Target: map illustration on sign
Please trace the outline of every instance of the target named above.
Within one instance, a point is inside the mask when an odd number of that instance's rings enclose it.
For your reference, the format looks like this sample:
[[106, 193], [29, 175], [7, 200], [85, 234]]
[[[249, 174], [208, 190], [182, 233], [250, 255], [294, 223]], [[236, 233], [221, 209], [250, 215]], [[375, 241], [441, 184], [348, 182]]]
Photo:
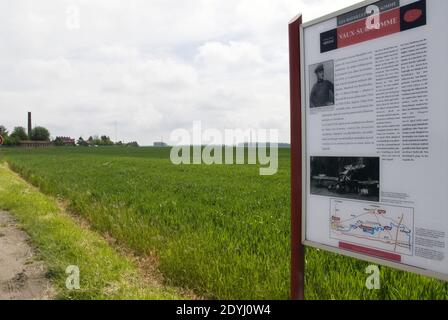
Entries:
[[413, 228], [414, 214], [412, 208], [372, 204], [361, 202], [331, 199], [330, 233], [332, 238], [342, 241], [356, 244], [360, 246], [393, 252], [395, 254], [412, 256], [413, 252]]

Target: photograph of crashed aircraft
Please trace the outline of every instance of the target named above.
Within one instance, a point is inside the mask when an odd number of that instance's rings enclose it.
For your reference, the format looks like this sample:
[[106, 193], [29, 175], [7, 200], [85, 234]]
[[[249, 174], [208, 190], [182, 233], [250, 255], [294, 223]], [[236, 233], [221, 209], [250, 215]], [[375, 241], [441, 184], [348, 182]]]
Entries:
[[380, 160], [376, 157], [311, 157], [310, 166], [310, 190], [312, 195], [326, 196], [379, 202], [380, 180]]

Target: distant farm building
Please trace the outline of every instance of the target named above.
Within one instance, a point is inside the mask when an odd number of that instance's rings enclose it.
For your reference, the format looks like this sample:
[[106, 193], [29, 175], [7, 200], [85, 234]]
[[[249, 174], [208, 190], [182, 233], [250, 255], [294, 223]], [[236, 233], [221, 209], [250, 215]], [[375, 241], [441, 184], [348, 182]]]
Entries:
[[73, 146], [77, 145], [76, 144], [75, 139], [73, 139], [69, 137], [66, 137], [60, 136], [55, 138], [57, 139], [55, 140], [59, 140], [59, 141], [63, 142], [64, 145]]
[[20, 147], [29, 148], [42, 148], [53, 147], [54, 145], [52, 142], [48, 141], [35, 141], [26, 140], [18, 142], [20, 143]]
[[[19, 142], [20, 147], [27, 148], [44, 148], [51, 147], [55, 146], [53, 142], [47, 141], [37, 141], [27, 140], [23, 140]], [[28, 112], [27, 125], [28, 137], [30, 137], [32, 132], [32, 116], [31, 112]]]
[[154, 147], [167, 147], [168, 145], [166, 143], [162, 142], [154, 142]]

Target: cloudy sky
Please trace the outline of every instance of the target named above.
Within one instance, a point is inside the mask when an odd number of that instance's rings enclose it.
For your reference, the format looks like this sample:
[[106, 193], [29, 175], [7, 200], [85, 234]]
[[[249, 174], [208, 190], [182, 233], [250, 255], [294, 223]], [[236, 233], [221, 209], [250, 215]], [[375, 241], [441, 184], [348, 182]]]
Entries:
[[204, 127], [221, 130], [234, 128], [278, 129], [281, 141], [289, 142], [289, 96], [287, 30], [288, 21], [301, 11], [306, 21], [357, 2], [357, 0], [69, 0], [1, 0], [0, 5], [0, 123], [11, 129], [15, 126], [26, 126], [26, 111], [33, 111], [33, 124], [45, 126], [50, 129], [52, 136], [61, 135], [76, 137], [104, 134], [126, 141], [136, 140], [141, 144], [149, 144], [162, 138], [167, 141], [171, 132], [178, 128], [191, 128], [193, 120], [201, 120]]

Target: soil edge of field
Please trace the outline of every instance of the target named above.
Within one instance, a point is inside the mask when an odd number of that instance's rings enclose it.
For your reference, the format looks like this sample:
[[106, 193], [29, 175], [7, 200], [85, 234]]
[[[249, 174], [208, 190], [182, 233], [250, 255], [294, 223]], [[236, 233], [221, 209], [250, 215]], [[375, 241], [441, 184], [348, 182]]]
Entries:
[[[154, 265], [147, 265], [156, 261], [149, 257], [136, 257], [131, 251], [117, 245], [112, 237], [101, 236], [91, 228], [87, 221], [66, 209], [64, 202], [44, 194], [9, 167], [8, 163], [0, 160], [0, 212], [7, 212], [20, 228], [24, 239], [31, 243], [36, 252], [36, 257], [43, 262], [42, 268], [47, 270], [48, 280], [54, 288], [50, 294], [35, 297], [38, 299], [130, 299], [134, 300], [145, 299], [179, 300], [188, 299], [199, 299], [192, 293], [188, 289], [169, 287], [164, 284], [161, 276]], [[71, 259], [81, 262], [79, 258], [72, 259], [74, 254], [87, 260], [80, 265], [81, 275], [81, 284], [86, 283], [89, 288], [71, 291], [67, 291], [65, 284], [66, 276], [64, 266], [72, 265]], [[93, 266], [103, 271], [103, 278], [99, 272]], [[34, 299], [19, 296], [18, 299]], [[65, 233], [67, 237], [60, 239]], [[63, 240], [62, 246], [57, 245]]]

